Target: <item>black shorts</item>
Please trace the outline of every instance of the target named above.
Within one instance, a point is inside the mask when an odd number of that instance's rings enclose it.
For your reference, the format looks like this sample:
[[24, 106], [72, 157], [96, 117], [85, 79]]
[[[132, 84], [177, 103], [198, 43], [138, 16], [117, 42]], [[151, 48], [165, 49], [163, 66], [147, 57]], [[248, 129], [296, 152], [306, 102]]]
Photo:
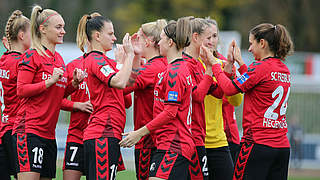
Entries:
[[150, 164], [152, 157], [154, 154], [156, 150], [155, 148], [153, 149], [144, 148], [140, 149], [135, 149], [135, 162], [136, 176], [137, 180], [146, 180], [149, 178], [149, 174]]
[[234, 168], [232, 160], [228, 146], [224, 146], [226, 147], [212, 148], [206, 148], [207, 156], [208, 160], [209, 178], [211, 180], [232, 180], [232, 179]]
[[190, 165], [189, 168], [189, 175], [190, 175], [188, 179], [193, 180], [206, 180], [209, 178], [208, 173], [208, 166], [207, 161], [206, 150], [204, 146], [196, 146], [196, 150], [191, 159]]
[[231, 143], [233, 142], [228, 142], [231, 156], [234, 164], [235, 164], [238, 157], [239, 151], [240, 153], [240, 148], [241, 148], [239, 144]]
[[14, 146], [17, 148], [14, 148], [16, 168], [16, 173], [23, 172], [35, 172], [40, 173], [41, 177], [51, 178], [55, 178], [56, 172], [57, 149], [56, 140], [46, 139], [31, 133], [17, 133], [13, 136]]
[[84, 141], [85, 170], [86, 178], [87, 180], [104, 179], [110, 180], [114, 180], [116, 176], [118, 164], [119, 163], [120, 151], [119, 140], [111, 137], [107, 138], [102, 137], [97, 139], [92, 139]]
[[152, 158], [150, 168], [150, 172], [149, 177], [156, 177], [169, 180], [185, 180], [188, 178], [188, 174], [189, 162], [186, 158], [181, 155], [174, 152], [162, 150], [157, 150]]
[[286, 180], [288, 173], [288, 167], [290, 152], [290, 148], [273, 148], [265, 145], [255, 144], [246, 142], [241, 145], [241, 148], [236, 165], [233, 179], [240, 180], [253, 180], [257, 179], [276, 180]]
[[3, 144], [0, 144], [0, 179], [7, 180], [11, 180], [11, 178], [9, 172], [9, 167], [7, 166], [8, 158], [6, 154], [6, 152]]
[[65, 151], [64, 162], [63, 170], [74, 170], [82, 172], [84, 175], [84, 149], [83, 144], [81, 144], [73, 142], [67, 142]]
[[[9, 130], [2, 136], [2, 144], [0, 150], [1, 162], [0, 174], [2, 174], [15, 175], [16, 177], [15, 162], [15, 156], [13, 148], [13, 139], [12, 132], [13, 131]], [[0, 178], [0, 179], [4, 179], [2, 178]], [[1, 177], [1, 175], [0, 176]]]

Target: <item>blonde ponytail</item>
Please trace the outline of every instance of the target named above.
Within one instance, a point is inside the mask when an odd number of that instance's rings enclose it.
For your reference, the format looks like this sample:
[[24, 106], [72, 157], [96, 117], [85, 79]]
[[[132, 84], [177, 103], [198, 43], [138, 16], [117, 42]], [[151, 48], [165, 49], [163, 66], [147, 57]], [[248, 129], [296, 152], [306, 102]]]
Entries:
[[56, 14], [59, 14], [55, 11], [50, 9], [41, 9], [43, 8], [38, 5], [35, 5], [32, 10], [31, 17], [31, 32], [32, 48], [36, 49], [36, 50], [40, 55], [44, 56], [49, 56], [45, 51], [41, 43], [41, 38], [40, 25], [47, 26], [50, 17]]
[[9, 49], [10, 51], [11, 49], [11, 44], [12, 42], [17, 40], [19, 31], [21, 30], [25, 32], [30, 22], [28, 18], [25, 17], [20, 10], [15, 10], [11, 15], [8, 20], [5, 29], [5, 35], [8, 41]]

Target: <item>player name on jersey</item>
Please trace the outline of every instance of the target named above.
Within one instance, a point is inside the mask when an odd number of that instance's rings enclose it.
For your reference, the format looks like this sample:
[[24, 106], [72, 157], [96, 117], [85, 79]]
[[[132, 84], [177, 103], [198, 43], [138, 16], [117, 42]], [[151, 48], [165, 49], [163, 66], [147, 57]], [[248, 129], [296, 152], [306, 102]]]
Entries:
[[263, 127], [273, 128], [276, 129], [280, 129], [287, 128], [287, 123], [284, 117], [283, 119], [279, 121], [280, 120], [276, 120], [265, 118], [263, 118]]
[[7, 79], [9, 79], [9, 76], [10, 70], [0, 69], [0, 78]]
[[290, 83], [291, 81], [290, 75], [285, 73], [275, 72], [271, 72], [271, 81], [278, 81], [286, 83]]

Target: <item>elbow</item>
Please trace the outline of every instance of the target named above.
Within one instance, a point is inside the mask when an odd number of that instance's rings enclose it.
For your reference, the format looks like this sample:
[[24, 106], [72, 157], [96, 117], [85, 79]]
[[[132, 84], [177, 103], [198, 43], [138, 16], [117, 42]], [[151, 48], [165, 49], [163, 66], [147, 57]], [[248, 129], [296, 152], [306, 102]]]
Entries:
[[112, 85], [110, 86], [118, 89], [125, 89], [126, 85], [126, 82], [122, 81], [118, 81], [114, 83], [109, 84]]

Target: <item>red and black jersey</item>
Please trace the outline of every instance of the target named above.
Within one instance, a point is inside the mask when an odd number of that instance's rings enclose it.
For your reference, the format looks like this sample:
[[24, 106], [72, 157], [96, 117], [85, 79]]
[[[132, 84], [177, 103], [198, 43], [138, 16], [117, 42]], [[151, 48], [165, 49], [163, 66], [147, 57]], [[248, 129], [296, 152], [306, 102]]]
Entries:
[[13, 51], [9, 52], [5, 52], [1, 58], [0, 61], [0, 99], [2, 116], [0, 124], [0, 139], [8, 130], [12, 130], [13, 125], [16, 118], [16, 116], [20, 102], [20, 98], [17, 95], [17, 86], [18, 64], [20, 60], [21, 62], [22, 55], [21, 53]]
[[[147, 61], [147, 63], [141, 66], [141, 67], [134, 85], [132, 87], [128, 87], [124, 90], [126, 94], [134, 91], [134, 129], [137, 130], [145, 125], [153, 119], [153, 106], [154, 90], [156, 78], [161, 72], [165, 71], [167, 64], [167, 59], [161, 56], [156, 56]], [[147, 135], [142, 138], [135, 146], [136, 149], [147, 148], [153, 148], [154, 144], [150, 136], [151, 135]]]
[[110, 59], [102, 53], [97, 51], [91, 51], [87, 56], [84, 61], [84, 68], [87, 75], [87, 83], [90, 95], [90, 100], [93, 106], [93, 113], [90, 115], [88, 127], [84, 130], [84, 140], [93, 139], [103, 137], [114, 137], [120, 140], [122, 139], [122, 135], [126, 121], [126, 117], [124, 99], [123, 90], [111, 87], [110, 84], [111, 78], [120, 70], [117, 68], [117, 64], [114, 60]]
[[[68, 128], [67, 142], [73, 142], [81, 144], [83, 143], [83, 132], [84, 130], [87, 126], [90, 114], [80, 111], [72, 111], [73, 107], [73, 103], [71, 103], [72, 105], [70, 120], [69, 129]], [[74, 102], [85, 102], [89, 100], [89, 91], [88, 91], [86, 79], [79, 85], [79, 89], [72, 93], [71, 96], [71, 101]], [[78, 58], [67, 64], [66, 68], [66, 72], [68, 77], [68, 81], [73, 79], [73, 72], [75, 68], [76, 68], [80, 69], [84, 71], [83, 64], [85, 55], [83, 55]], [[68, 100], [64, 99], [66, 100], [63, 101], [63, 106]]]
[[54, 68], [61, 68], [65, 70], [65, 64], [58, 51], [53, 54], [47, 48], [45, 52], [50, 56], [43, 56], [33, 49], [28, 49], [23, 55], [22, 61], [19, 62], [19, 70], [17, 84], [17, 93], [21, 98], [21, 105], [18, 111], [17, 118], [13, 128], [13, 133], [21, 132], [32, 133], [47, 139], [55, 139], [55, 130], [61, 106], [61, 102], [63, 98], [75, 90], [70, 82], [68, 85], [67, 73], [64, 73], [62, 77], [53, 85], [46, 89], [45, 80], [51, 78]]
[[224, 129], [227, 139], [228, 142], [231, 142], [235, 144], [240, 144], [240, 140], [238, 128], [236, 121], [236, 117], [235, 110], [234, 106], [229, 103], [226, 97], [223, 97], [222, 112], [224, 125]]
[[278, 58], [269, 57], [260, 61], [253, 62], [249, 67], [247, 72], [233, 81], [234, 86], [241, 92], [245, 93], [244, 98], [243, 127], [243, 139], [257, 143], [277, 148], [290, 147], [287, 135], [287, 130], [286, 115], [287, 103], [290, 91], [290, 72], [285, 64]]
[[[185, 53], [183, 53], [183, 58], [186, 62], [192, 78], [193, 87], [192, 100], [193, 98], [192, 105], [192, 120], [191, 129], [194, 140], [196, 146], [204, 146], [204, 143], [206, 134], [205, 111], [204, 102], [204, 98], [208, 93], [210, 87], [213, 82], [213, 78], [211, 76], [207, 75], [204, 74], [205, 70], [203, 66], [200, 62], [189, 55]], [[201, 81], [205, 81], [205, 83], [200, 83]]]
[[[156, 135], [156, 148], [162, 150], [170, 150], [179, 154], [180, 154], [190, 160], [194, 152], [195, 147], [191, 133], [191, 125], [192, 103], [192, 79], [186, 63], [183, 59], [176, 59], [168, 65], [166, 71], [160, 74], [154, 90], [154, 114], [155, 118], [145, 126]], [[167, 106], [177, 108], [177, 113], [173, 118], [169, 120], [165, 117], [163, 119], [159, 118], [163, 113]]]

